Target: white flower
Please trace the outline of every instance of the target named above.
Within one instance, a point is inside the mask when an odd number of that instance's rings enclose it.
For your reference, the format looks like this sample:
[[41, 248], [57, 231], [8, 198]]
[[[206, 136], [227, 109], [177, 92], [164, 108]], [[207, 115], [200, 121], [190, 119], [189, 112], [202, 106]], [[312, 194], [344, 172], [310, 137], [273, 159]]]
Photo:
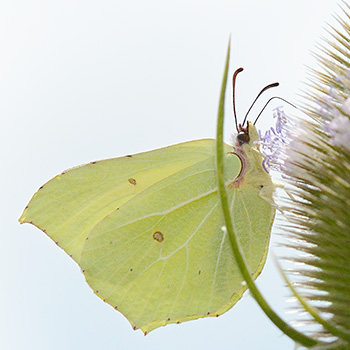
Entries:
[[341, 108], [343, 112], [350, 116], [350, 96], [349, 99], [348, 97], [344, 103], [343, 103]]
[[[334, 145], [350, 150], [350, 119], [343, 115], [338, 115], [331, 121], [327, 127], [327, 130], [330, 135], [331, 141]], [[345, 113], [350, 114], [350, 99], [348, 98], [343, 105], [342, 109]]]

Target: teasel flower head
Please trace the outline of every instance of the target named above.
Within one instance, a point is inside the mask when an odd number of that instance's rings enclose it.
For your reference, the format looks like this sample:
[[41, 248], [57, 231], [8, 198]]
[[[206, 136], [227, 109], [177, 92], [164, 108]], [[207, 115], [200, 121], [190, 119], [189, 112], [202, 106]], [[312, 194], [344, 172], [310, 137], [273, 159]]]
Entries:
[[[281, 213], [280, 227], [285, 239], [285, 245], [295, 251], [288, 258], [292, 263], [292, 269], [286, 274], [300, 297], [311, 307], [324, 322], [320, 322], [308, 313], [304, 320], [307, 325], [305, 333], [324, 344], [312, 348], [323, 349], [350, 349], [350, 6], [343, 2], [341, 16], [336, 17], [339, 28], [329, 27], [328, 37], [315, 55], [320, 65], [320, 70], [311, 70], [307, 89], [304, 93], [304, 102], [301, 108], [306, 115], [302, 117], [287, 117], [281, 108], [274, 110], [277, 121], [275, 128], [271, 128], [265, 135], [261, 135], [261, 148], [266, 155], [265, 166], [279, 172], [284, 186], [281, 191], [277, 191], [276, 202]], [[305, 312], [305, 308], [299, 305], [296, 310]]]

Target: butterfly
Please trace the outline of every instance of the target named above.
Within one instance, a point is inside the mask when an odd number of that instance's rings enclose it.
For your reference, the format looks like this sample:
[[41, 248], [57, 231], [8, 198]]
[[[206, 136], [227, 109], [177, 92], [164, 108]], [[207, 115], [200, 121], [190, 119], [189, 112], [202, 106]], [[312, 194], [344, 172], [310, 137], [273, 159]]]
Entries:
[[[93, 162], [64, 171], [39, 188], [32, 198], [19, 219], [20, 223], [30, 223], [42, 230], [80, 266], [88, 283], [96, 295], [126, 316], [134, 329], [140, 328], [145, 334], [160, 326], [208, 316], [218, 316], [231, 308], [240, 298], [247, 288], [236, 264], [224, 222], [218, 191], [215, 157], [216, 141], [212, 139], [200, 139], [138, 154]], [[233, 97], [234, 112], [238, 134], [234, 146], [224, 144], [224, 177], [234, 229], [254, 279], [260, 274], [266, 259], [271, 229], [275, 213], [272, 196], [275, 188], [263, 165], [264, 158], [259, 149], [259, 136], [254, 124], [244, 120], [242, 124], [237, 124], [235, 101]], [[241, 68], [233, 75], [233, 96], [236, 77]], [[263, 89], [259, 95], [268, 88], [277, 84], [271, 84]]]

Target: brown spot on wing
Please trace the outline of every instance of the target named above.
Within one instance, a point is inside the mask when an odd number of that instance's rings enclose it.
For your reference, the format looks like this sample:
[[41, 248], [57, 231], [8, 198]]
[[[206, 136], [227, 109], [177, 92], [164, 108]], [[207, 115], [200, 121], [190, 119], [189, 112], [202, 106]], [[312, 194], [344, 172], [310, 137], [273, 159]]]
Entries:
[[135, 185], [136, 185], [136, 180], [133, 178], [129, 178], [128, 180], [130, 184]]
[[156, 241], [161, 242], [164, 240], [164, 235], [161, 233], [163, 232], [157, 231], [155, 233], [154, 231], [153, 237]]

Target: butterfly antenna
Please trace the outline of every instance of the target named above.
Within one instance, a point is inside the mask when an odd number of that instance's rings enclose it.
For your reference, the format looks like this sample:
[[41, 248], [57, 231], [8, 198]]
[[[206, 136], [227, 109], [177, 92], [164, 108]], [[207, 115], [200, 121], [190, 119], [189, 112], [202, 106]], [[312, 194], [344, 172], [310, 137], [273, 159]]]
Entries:
[[280, 97], [276, 96], [275, 96], [271, 98], [266, 102], [266, 103], [256, 118], [253, 124], [254, 125], [255, 125], [260, 116], [263, 112], [267, 106], [272, 100], [277, 99], [278, 99], [284, 102], [297, 109], [297, 110], [301, 110], [299, 108], [290, 102]]
[[[264, 92], [269, 89], [273, 87], [276, 87], [280, 84], [277, 82], [275, 83], [273, 83], [266, 86], [262, 89], [253, 102], [247, 112], [243, 121], [242, 125], [244, 125], [247, 119], [249, 113], [256, 102], [263, 92]], [[261, 113], [262, 112], [260, 112], [259, 117]], [[265, 104], [264, 109], [266, 106]], [[271, 100], [270, 98], [269, 102]], [[256, 120], [258, 119], [257, 117]]]
[[236, 114], [235, 101], [235, 90], [236, 78], [239, 73], [243, 71], [243, 68], [239, 68], [234, 72], [232, 80], [233, 94], [233, 99], [232, 97], [233, 105], [233, 110], [235, 122], [237, 132], [239, 132], [238, 123]]

